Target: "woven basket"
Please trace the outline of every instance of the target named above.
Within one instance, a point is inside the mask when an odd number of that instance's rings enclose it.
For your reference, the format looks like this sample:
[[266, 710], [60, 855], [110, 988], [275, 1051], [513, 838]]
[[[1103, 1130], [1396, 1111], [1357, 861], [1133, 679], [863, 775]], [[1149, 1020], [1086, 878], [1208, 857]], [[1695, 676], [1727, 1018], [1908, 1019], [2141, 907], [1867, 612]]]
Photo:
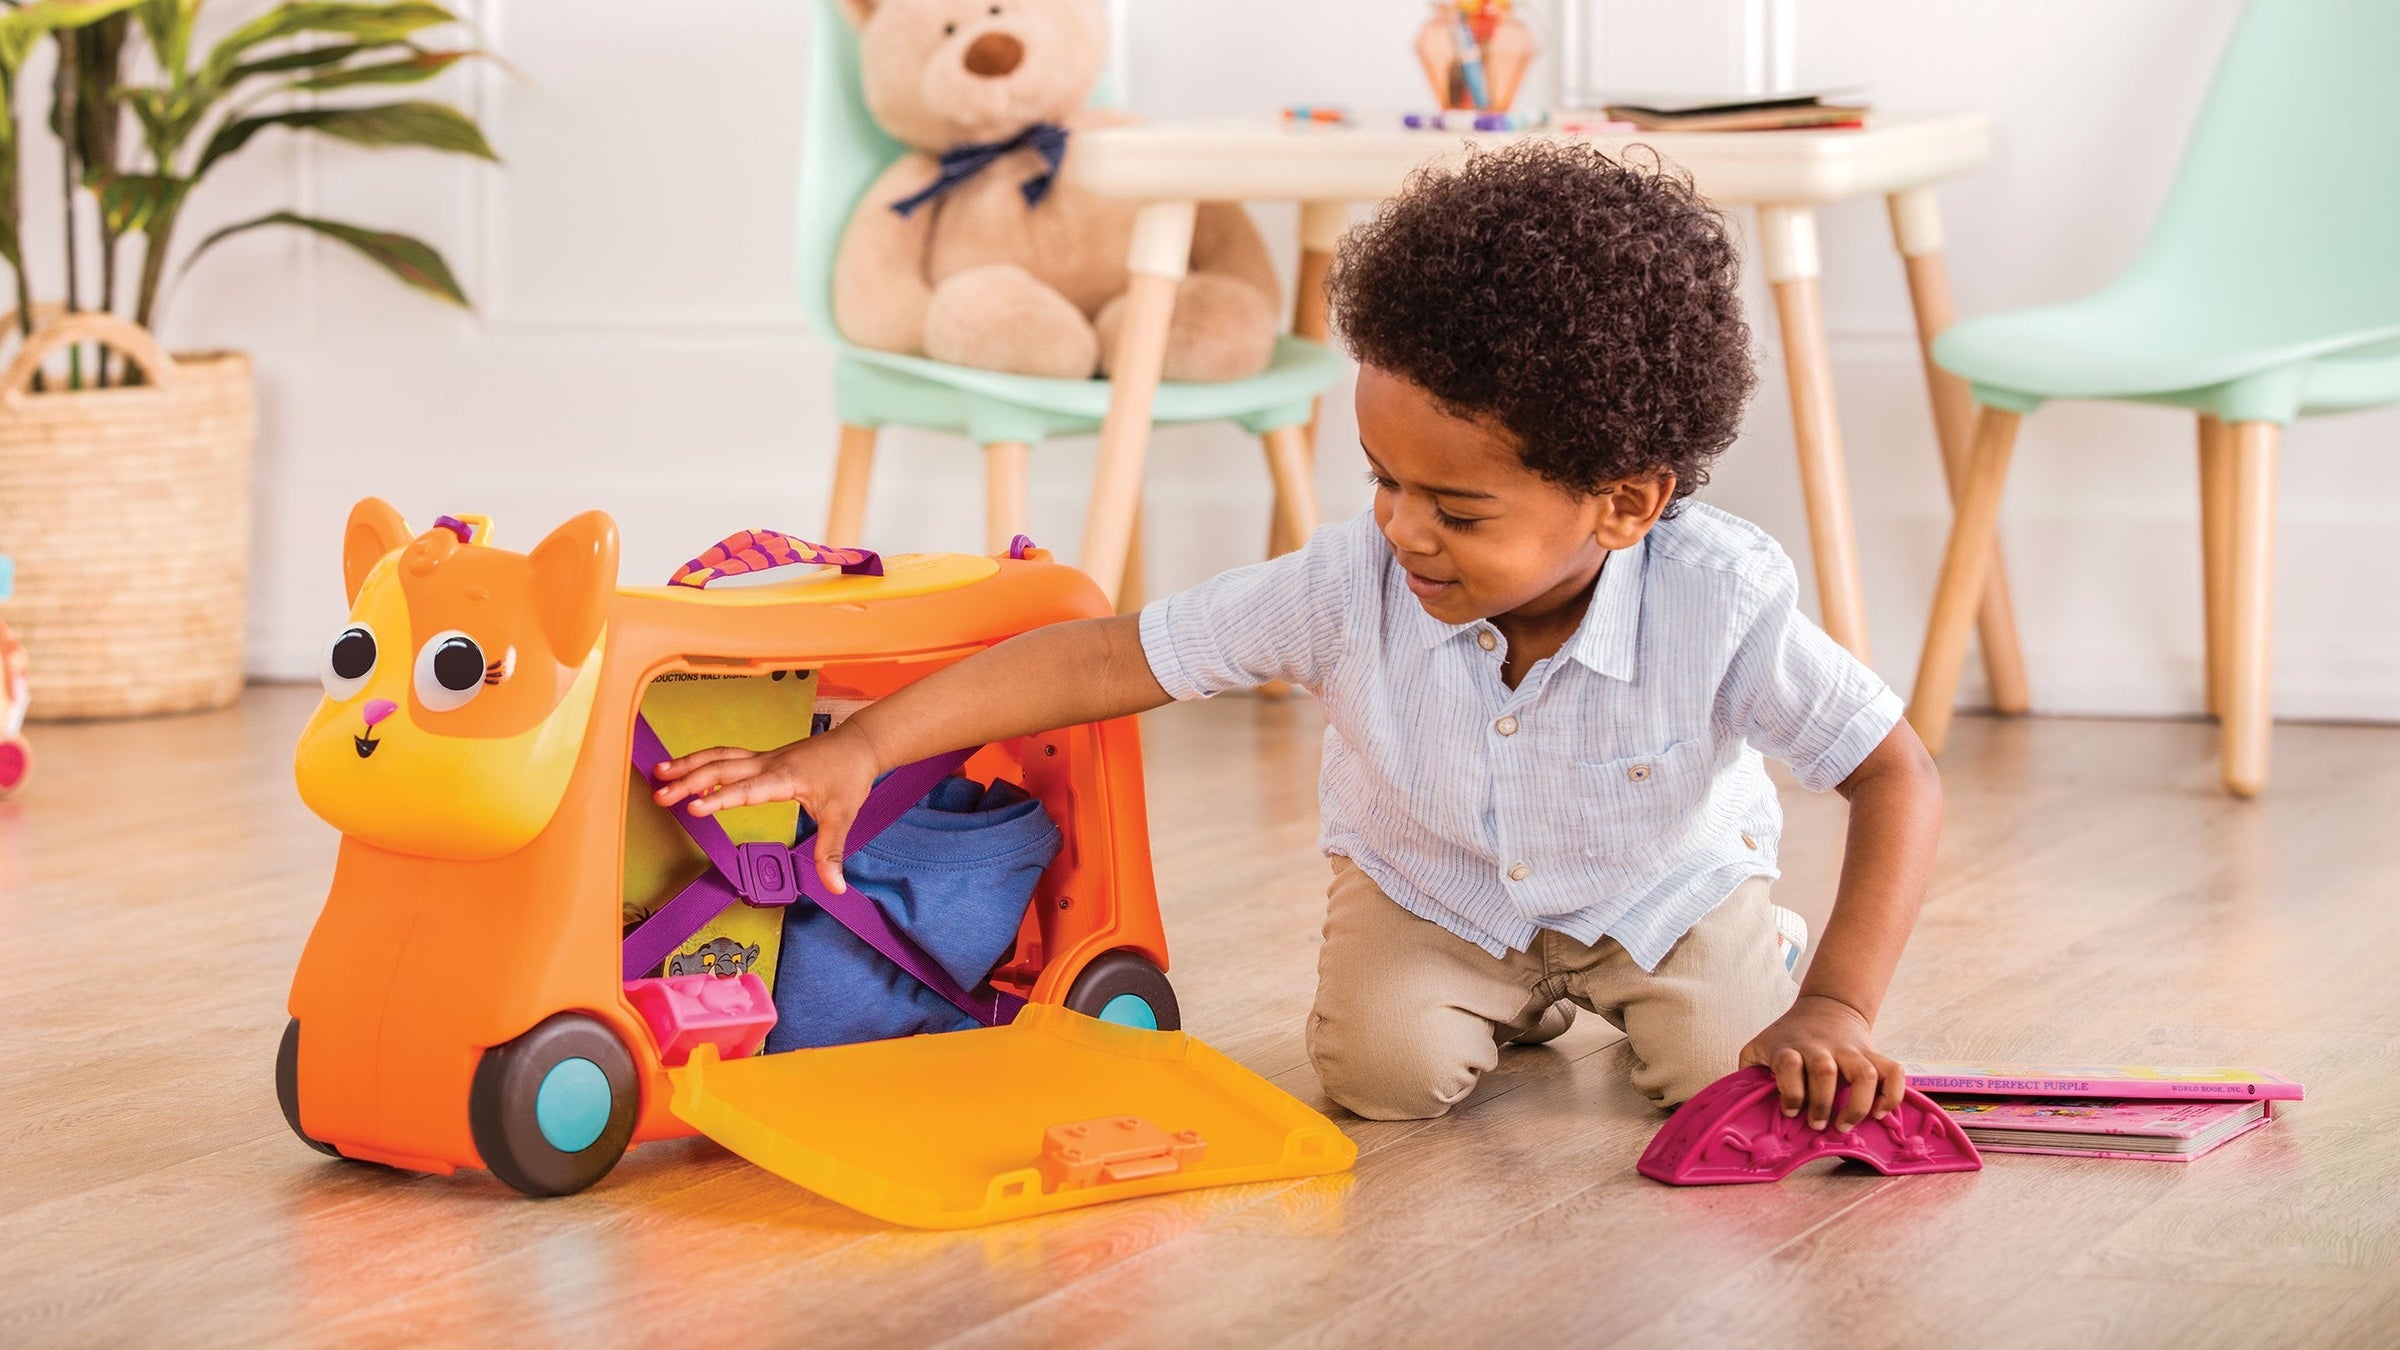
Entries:
[[[249, 360], [239, 353], [168, 357], [145, 330], [108, 315], [76, 313], [41, 325], [0, 375], [0, 550], [16, 561], [17, 592], [2, 611], [31, 658], [33, 716], [44, 719], [126, 716], [219, 707], [241, 692], [249, 522], [249, 472], [255, 437], [255, 397]], [[99, 343], [119, 352], [148, 375], [147, 385], [37, 394], [28, 388], [46, 356], [67, 343]]]

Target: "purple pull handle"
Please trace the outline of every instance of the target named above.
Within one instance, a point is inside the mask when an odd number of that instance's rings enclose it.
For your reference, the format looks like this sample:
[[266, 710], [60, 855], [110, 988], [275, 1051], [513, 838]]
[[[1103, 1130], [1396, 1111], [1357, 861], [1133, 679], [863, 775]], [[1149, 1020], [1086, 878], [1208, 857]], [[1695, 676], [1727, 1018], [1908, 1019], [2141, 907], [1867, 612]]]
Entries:
[[792, 565], [834, 565], [846, 574], [876, 576], [885, 574], [879, 555], [867, 549], [825, 546], [764, 529], [741, 531], [724, 539], [677, 570], [668, 584], [701, 588], [718, 577], [746, 574]]

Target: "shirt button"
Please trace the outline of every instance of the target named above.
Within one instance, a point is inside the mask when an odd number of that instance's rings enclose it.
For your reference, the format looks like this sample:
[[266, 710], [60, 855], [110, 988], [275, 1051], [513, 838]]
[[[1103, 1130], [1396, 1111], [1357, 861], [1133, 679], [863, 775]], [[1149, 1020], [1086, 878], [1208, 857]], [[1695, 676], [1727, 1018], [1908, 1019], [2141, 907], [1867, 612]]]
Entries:
[[1628, 769], [1627, 776], [1630, 781], [1638, 783], [1646, 781], [1651, 775], [1651, 767], [1645, 764], [1637, 764]]
[[1521, 862], [1512, 866], [1507, 873], [1509, 880], [1523, 882], [1530, 874], [1530, 869], [1528, 865]]
[[1486, 652], [1496, 650], [1497, 640], [1494, 634], [1488, 631], [1482, 631], [1477, 634], [1476, 640], [1479, 647]]
[[1519, 728], [1518, 720], [1512, 716], [1504, 716], [1495, 723], [1495, 729], [1502, 737], [1513, 736]]

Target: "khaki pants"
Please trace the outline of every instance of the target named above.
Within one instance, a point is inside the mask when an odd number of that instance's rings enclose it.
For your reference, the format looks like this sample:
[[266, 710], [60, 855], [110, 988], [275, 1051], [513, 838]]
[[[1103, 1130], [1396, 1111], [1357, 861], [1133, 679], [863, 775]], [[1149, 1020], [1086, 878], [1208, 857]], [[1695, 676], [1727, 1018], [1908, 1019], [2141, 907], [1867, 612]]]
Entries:
[[1437, 1118], [1468, 1095], [1507, 1041], [1532, 1031], [1551, 1007], [1562, 1000], [1590, 1010], [1625, 1032], [1633, 1052], [1633, 1085], [1658, 1105], [1678, 1104], [1733, 1068], [1742, 1045], [1791, 1006], [1797, 987], [1782, 965], [1766, 879], [1748, 880], [1678, 942], [1654, 971], [1644, 972], [1612, 938], [1589, 946], [1544, 929], [1529, 949], [1499, 957], [1402, 908], [1348, 859], [1336, 857], [1320, 959], [1318, 990], [1307, 1033], [1309, 1052], [1330, 1098], [1370, 1120]]

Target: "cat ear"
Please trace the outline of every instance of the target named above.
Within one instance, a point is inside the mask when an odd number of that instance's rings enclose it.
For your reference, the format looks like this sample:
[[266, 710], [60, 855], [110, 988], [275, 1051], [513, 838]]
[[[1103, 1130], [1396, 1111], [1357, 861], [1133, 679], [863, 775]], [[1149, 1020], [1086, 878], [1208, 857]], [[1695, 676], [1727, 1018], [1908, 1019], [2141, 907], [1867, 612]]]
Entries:
[[580, 664], [596, 643], [615, 591], [619, 560], [619, 538], [613, 519], [605, 513], [593, 510], [566, 522], [535, 547], [529, 555], [535, 577], [536, 600], [554, 652], [561, 664]]
[[343, 550], [344, 578], [348, 602], [355, 604], [367, 576], [376, 564], [408, 543], [411, 537], [403, 518], [393, 506], [378, 498], [362, 499], [352, 508], [345, 531]]

